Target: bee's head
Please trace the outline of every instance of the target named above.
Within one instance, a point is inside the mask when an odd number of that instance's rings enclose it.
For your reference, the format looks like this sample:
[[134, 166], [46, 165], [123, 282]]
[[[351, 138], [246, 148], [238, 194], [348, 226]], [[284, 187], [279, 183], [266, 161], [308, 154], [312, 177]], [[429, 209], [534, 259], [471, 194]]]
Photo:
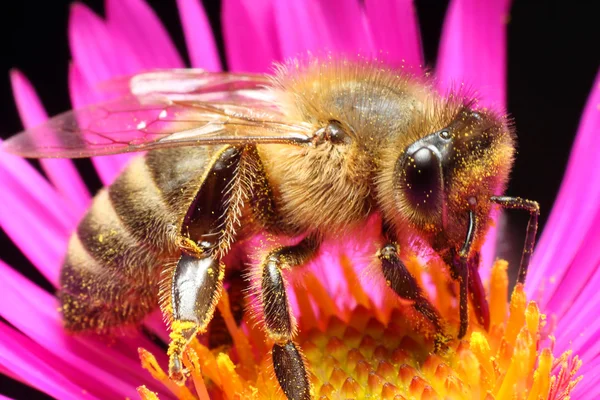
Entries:
[[394, 205], [388, 203], [387, 212], [394, 212], [396, 217], [386, 216], [397, 221], [401, 218], [415, 228], [419, 235], [428, 239], [438, 251], [453, 247], [460, 247], [466, 235], [469, 210], [475, 211], [478, 218], [478, 227], [475, 240], [480, 241], [489, 224], [490, 196], [501, 194], [506, 184], [513, 161], [514, 151], [514, 137], [504, 118], [487, 111], [473, 111], [469, 106], [461, 106], [452, 111], [447, 109], [442, 117], [415, 125], [415, 129], [420, 129], [418, 136], [390, 161], [387, 168], [393, 169], [393, 173], [388, 173]]

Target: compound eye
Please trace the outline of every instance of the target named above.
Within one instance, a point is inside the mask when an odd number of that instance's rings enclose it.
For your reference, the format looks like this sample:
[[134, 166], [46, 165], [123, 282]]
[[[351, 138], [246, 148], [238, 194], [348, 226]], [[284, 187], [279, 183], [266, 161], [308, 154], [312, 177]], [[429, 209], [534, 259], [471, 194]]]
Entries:
[[422, 146], [406, 159], [404, 175], [404, 181], [405, 195], [414, 207], [424, 212], [434, 212], [439, 210], [441, 198], [441, 183], [442, 177], [438, 158], [431, 149]]

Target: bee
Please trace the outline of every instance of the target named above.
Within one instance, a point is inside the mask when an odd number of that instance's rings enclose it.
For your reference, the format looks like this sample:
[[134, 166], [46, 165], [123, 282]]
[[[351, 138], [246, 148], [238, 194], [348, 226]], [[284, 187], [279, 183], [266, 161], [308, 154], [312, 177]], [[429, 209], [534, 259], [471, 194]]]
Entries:
[[291, 399], [309, 399], [310, 388], [307, 368], [294, 341], [296, 326], [288, 300], [283, 271], [299, 268], [317, 256], [322, 240], [359, 228], [375, 213], [381, 218], [381, 247], [373, 257], [389, 287], [425, 318], [442, 338], [446, 335], [443, 320], [404, 264], [416, 240], [447, 265], [451, 278], [459, 282], [460, 323], [457, 336], [464, 337], [468, 324], [468, 302], [471, 297], [478, 323], [489, 327], [489, 312], [478, 271], [479, 253], [491, 221], [491, 205], [526, 210], [530, 216], [518, 281], [524, 283], [536, 233], [539, 210], [537, 202], [503, 196], [515, 154], [515, 136], [507, 117], [480, 107], [460, 94], [440, 95], [426, 78], [394, 71], [374, 62], [329, 59], [293, 62], [280, 66], [272, 76], [183, 70], [159, 70], [134, 76], [129, 82], [127, 95], [115, 100], [62, 114], [5, 142], [5, 149], [25, 157], [83, 157], [146, 151], [130, 163], [113, 184], [99, 192], [71, 238], [61, 274], [59, 295], [66, 330], [105, 332], [137, 324], [159, 304], [171, 330], [168, 350], [170, 378], [182, 383], [186, 380], [181, 358], [192, 338], [206, 330], [221, 295], [229, 250], [260, 232], [301, 238], [296, 244], [270, 249], [259, 266], [258, 289], [265, 333], [273, 340], [272, 356], [275, 373], [284, 394]]

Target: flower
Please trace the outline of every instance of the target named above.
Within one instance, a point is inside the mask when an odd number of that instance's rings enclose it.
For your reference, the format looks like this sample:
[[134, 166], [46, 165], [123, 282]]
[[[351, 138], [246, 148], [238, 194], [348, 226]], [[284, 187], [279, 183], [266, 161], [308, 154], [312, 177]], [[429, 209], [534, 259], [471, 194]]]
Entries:
[[[526, 288], [516, 287], [509, 304], [504, 263], [498, 262], [491, 269], [494, 239], [487, 239], [481, 274], [488, 276], [492, 327], [487, 333], [473, 324], [465, 341], [452, 344], [446, 355], [430, 355], [427, 329], [393, 301], [362, 290], [352, 266], [366, 250], [352, 246], [331, 250], [301, 279], [310, 281], [310, 294], [296, 289], [294, 299], [301, 326], [299, 341], [310, 364], [323, 367], [315, 370], [314, 391], [334, 398], [335, 390], [350, 392], [367, 390], [394, 398], [400, 390], [424, 398], [458, 392], [466, 396], [491, 390], [497, 399], [510, 396], [512, 391], [529, 388], [529, 398], [597, 397], [600, 378], [599, 322], [588, 318], [600, 300], [595, 287], [600, 277], [598, 243], [600, 239], [600, 167], [596, 152], [600, 139], [600, 76], [596, 81], [582, 120], [561, 191], [534, 255]], [[192, 397], [192, 392], [165, 379], [160, 367], [166, 365], [164, 350], [143, 334], [111, 339], [64, 335], [55, 298], [0, 261], [2, 300], [0, 304], [0, 372], [58, 398], [122, 398], [135, 396], [137, 386], [142, 398]], [[394, 67], [419, 69], [422, 64], [417, 23], [411, 1], [376, 0], [335, 2], [296, 0], [285, 3], [266, 0], [226, 0], [222, 7], [228, 65], [235, 71], [266, 72], [273, 62], [308, 51], [324, 50], [381, 57]], [[47, 181], [24, 160], [4, 153], [0, 154], [1, 228], [55, 287], [68, 236], [91, 199], [71, 160], [41, 160]], [[100, 82], [146, 69], [183, 67], [183, 63], [156, 15], [142, 0], [106, 0], [107, 17], [104, 21], [78, 3], [71, 10], [69, 36], [73, 60], [69, 73], [71, 99], [75, 108], [104, 99], [92, 89]], [[509, 1], [454, 0], [447, 15], [436, 73], [442, 88], [464, 79], [479, 89], [482, 103], [502, 107], [505, 102], [505, 64], [504, 21], [509, 9]], [[196, 342], [188, 360], [197, 397], [207, 398], [209, 391], [223, 391], [226, 399], [235, 389], [273, 393], [279, 390], [264, 356], [268, 348], [259, 331], [246, 324], [245, 332], [231, 324], [226, 297], [219, 306], [235, 344], [231, 350], [214, 353]], [[177, 0], [192, 66], [218, 71], [221, 67], [208, 22], [197, 0]], [[32, 126], [47, 119], [31, 85], [19, 71], [11, 73], [16, 100], [25, 126]], [[440, 269], [433, 265], [427, 272], [439, 311], [450, 320], [457, 316]], [[130, 156], [94, 158], [93, 162], [103, 183], [110, 184]], [[160, 319], [152, 315], [145, 326], [166, 341]], [[327, 21], [329, 14], [336, 14], [336, 25]], [[391, 316], [406, 323], [387, 324]], [[140, 367], [138, 347], [142, 363], [155, 379]], [[421, 271], [415, 261], [413, 271]], [[394, 338], [407, 337], [396, 344]]]

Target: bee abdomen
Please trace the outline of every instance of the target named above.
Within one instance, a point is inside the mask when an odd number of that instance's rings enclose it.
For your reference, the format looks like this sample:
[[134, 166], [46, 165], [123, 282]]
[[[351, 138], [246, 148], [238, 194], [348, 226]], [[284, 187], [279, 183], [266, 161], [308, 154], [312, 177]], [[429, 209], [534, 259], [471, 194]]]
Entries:
[[88, 331], [105, 332], [113, 328], [139, 322], [152, 308], [156, 301], [156, 296], [150, 286], [126, 284], [121, 277], [92, 258], [82, 244], [77, 235], [73, 235], [69, 244], [69, 251], [61, 272], [61, 288], [59, 296], [65, 327], [71, 331]]
[[152, 168], [147, 162], [147, 157], [141, 157], [134, 160], [124, 172], [110, 187], [108, 191], [111, 204], [122, 223], [122, 225], [133, 238], [158, 253], [172, 252], [176, 251], [176, 240], [180, 216], [168, 207], [164, 198], [163, 189], [158, 186], [153, 176]]
[[140, 157], [134, 160], [110, 188], [100, 191], [69, 243], [69, 249], [61, 274], [61, 291], [59, 295], [62, 303], [62, 310], [66, 326], [69, 330], [76, 331], [90, 330], [105, 331], [115, 327], [137, 324], [158, 305], [158, 285], [163, 267], [175, 257], [177, 216], [170, 212], [161, 195], [160, 190], [153, 182], [144, 158]]

